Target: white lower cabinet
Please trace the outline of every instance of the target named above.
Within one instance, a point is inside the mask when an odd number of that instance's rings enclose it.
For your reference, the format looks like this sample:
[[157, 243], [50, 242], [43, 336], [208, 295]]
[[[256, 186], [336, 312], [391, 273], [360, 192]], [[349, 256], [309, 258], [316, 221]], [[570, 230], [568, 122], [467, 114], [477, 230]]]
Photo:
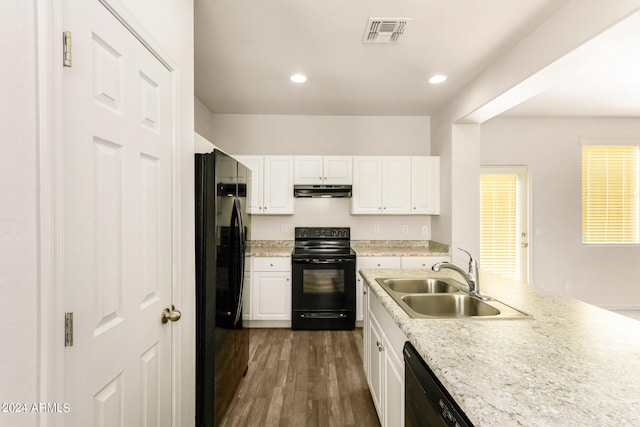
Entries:
[[291, 321], [291, 259], [288, 257], [255, 257], [253, 260], [253, 269], [251, 273], [251, 296], [252, 300], [251, 309], [251, 320], [266, 321]]
[[404, 426], [404, 364], [402, 350], [407, 338], [398, 327], [374, 294], [370, 292], [369, 287], [365, 284], [367, 306], [367, 317], [364, 335], [365, 359], [365, 373], [371, 393], [382, 427], [391, 427]]

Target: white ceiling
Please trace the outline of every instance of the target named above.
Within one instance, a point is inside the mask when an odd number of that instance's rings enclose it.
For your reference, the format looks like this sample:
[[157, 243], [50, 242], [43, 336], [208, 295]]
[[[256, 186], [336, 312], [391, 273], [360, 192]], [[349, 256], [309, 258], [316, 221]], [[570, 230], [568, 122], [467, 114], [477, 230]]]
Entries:
[[[565, 4], [566, 0], [336, 0], [195, 0], [195, 95], [214, 113], [269, 114], [380, 115], [428, 115], [453, 96], [507, 49], [519, 41]], [[607, 59], [596, 61], [573, 77], [507, 112], [511, 115], [557, 115], [640, 116], [640, 44], [632, 44], [624, 51], [612, 50]], [[413, 18], [400, 44], [366, 44], [361, 41], [369, 17]], [[289, 76], [297, 72], [307, 74], [308, 82], [301, 85], [289, 82]], [[440, 85], [430, 85], [427, 81], [433, 74], [447, 74], [448, 80]], [[609, 80], [602, 80], [602, 73], [612, 75]]]

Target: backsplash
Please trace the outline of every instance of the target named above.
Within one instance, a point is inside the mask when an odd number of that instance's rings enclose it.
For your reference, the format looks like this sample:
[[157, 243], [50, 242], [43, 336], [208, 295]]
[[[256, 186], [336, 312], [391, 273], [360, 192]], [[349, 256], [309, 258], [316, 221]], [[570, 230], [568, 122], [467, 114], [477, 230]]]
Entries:
[[431, 216], [427, 215], [350, 215], [350, 199], [332, 198], [310, 198], [308, 199], [295, 199], [294, 209], [295, 215], [251, 215], [252, 240], [294, 240], [294, 227], [351, 227], [351, 240], [429, 240], [431, 236]]

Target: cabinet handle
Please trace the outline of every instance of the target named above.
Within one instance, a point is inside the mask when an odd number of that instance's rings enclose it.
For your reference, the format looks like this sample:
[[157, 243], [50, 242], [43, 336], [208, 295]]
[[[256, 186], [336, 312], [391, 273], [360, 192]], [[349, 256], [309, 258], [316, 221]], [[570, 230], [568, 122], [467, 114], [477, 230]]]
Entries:
[[363, 294], [367, 294], [367, 290], [365, 288], [363, 291]]
[[265, 205], [264, 210], [267, 210], [267, 207]]
[[270, 263], [270, 267], [273, 267], [273, 265], [274, 264]]

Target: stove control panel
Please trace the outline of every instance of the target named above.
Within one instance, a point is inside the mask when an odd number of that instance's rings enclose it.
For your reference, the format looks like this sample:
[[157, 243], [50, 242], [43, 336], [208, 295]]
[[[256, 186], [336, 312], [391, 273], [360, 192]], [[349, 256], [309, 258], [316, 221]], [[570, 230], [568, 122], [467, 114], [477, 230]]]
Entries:
[[295, 227], [295, 239], [350, 239], [350, 227]]

